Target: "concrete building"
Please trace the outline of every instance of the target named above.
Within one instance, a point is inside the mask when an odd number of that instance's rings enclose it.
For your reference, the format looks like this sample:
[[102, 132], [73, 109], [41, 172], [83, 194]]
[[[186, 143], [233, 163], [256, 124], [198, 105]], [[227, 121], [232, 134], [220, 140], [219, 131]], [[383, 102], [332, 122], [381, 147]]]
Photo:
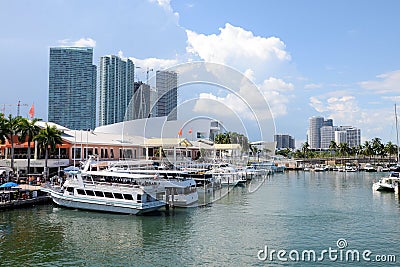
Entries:
[[134, 93], [132, 98], [130, 101], [126, 115], [126, 120], [134, 120], [138, 119], [149, 118], [150, 116], [151, 102], [150, 103], [151, 97], [151, 95], [150, 86], [142, 82], [135, 82], [134, 85]]
[[168, 120], [177, 120], [177, 90], [178, 78], [177, 73], [168, 71], [156, 71], [156, 80], [157, 100], [155, 104], [155, 108], [151, 111], [154, 117], [160, 117], [167, 116]]
[[313, 117], [309, 119], [309, 129], [308, 142], [311, 149], [316, 149], [321, 147], [321, 132], [320, 130], [323, 125], [324, 127], [324, 118], [322, 117]]
[[134, 93], [134, 69], [135, 69], [133, 61], [129, 59], [122, 59], [114, 55], [108, 55], [100, 57], [99, 68], [99, 125], [106, 125], [124, 121], [131, 118], [126, 118], [126, 111]]
[[64, 126], [70, 129], [94, 129], [96, 124], [96, 67], [93, 63], [93, 49], [85, 47], [55, 47], [50, 49], [49, 74], [49, 91], [48, 114], [48, 121]]
[[295, 149], [295, 139], [291, 136], [287, 134], [278, 134], [274, 135], [274, 141], [276, 144], [276, 150], [286, 149], [287, 148], [291, 149]]
[[321, 138], [321, 148], [323, 149], [327, 149], [330, 147], [331, 141], [335, 140], [335, 127], [331, 126], [324, 126], [320, 128]]

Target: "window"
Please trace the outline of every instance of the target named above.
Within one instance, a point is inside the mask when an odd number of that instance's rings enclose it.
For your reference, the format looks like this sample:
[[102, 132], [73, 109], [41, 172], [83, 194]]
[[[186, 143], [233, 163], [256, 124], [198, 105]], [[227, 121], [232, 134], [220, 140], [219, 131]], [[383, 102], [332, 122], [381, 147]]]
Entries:
[[73, 159], [81, 159], [81, 148], [75, 147], [73, 147], [72, 150], [72, 155]]
[[104, 197], [103, 192], [101, 191], [95, 191], [95, 196], [100, 197]]
[[112, 147], [110, 150], [110, 158], [114, 158], [114, 151]]
[[107, 198], [114, 198], [113, 194], [110, 192], [104, 192], [104, 196]]
[[85, 191], [81, 189], [77, 189], [77, 193], [81, 195], [86, 195]]
[[91, 190], [85, 190], [87, 195], [90, 196], [94, 196], [94, 192]]
[[133, 200], [133, 196], [130, 194], [124, 194], [124, 198], [127, 200]]
[[137, 202], [141, 202], [142, 195], [138, 194], [137, 197]]
[[123, 197], [121, 193], [114, 193], [114, 197], [118, 199], [123, 199]]
[[73, 193], [74, 192], [74, 188], [72, 187], [67, 187], [66, 190], [67, 191], [70, 193]]

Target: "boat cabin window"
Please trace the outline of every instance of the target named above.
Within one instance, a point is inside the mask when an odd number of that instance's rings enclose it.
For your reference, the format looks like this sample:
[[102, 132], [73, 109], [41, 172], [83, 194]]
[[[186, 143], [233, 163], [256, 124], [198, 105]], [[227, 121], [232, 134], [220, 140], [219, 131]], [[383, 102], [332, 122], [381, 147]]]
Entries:
[[77, 189], [77, 193], [81, 195], [86, 195], [84, 190], [80, 189]]
[[126, 200], [133, 200], [133, 196], [130, 194], [124, 194], [125, 201]]
[[90, 196], [94, 196], [94, 194], [93, 190], [85, 190], [87, 195]]
[[100, 197], [104, 197], [103, 192], [101, 191], [93, 191], [95, 192], [95, 196]]
[[114, 197], [118, 199], [123, 199], [123, 197], [121, 193], [114, 193]]
[[104, 196], [107, 198], [114, 198], [113, 194], [110, 192], [104, 192]]
[[73, 187], [67, 187], [66, 190], [67, 191], [70, 193], [73, 193], [74, 189]]
[[137, 202], [141, 202], [142, 196], [143, 195], [139, 194], [137, 196]]

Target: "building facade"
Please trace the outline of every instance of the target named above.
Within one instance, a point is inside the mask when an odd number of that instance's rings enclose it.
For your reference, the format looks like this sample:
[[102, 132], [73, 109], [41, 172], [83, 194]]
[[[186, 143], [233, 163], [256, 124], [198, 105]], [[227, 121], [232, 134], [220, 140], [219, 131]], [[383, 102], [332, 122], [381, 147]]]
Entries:
[[308, 132], [308, 136], [307, 138], [311, 149], [329, 149], [331, 142], [334, 141], [338, 145], [341, 143], [348, 143], [349, 147], [353, 147], [357, 146], [361, 144], [361, 130], [355, 127], [351, 126], [333, 126], [333, 119], [328, 119], [326, 120], [322, 117], [311, 117]]
[[152, 111], [154, 117], [160, 117], [167, 116], [167, 120], [177, 120], [177, 91], [178, 77], [177, 73], [169, 71], [156, 71], [156, 78], [157, 100], [155, 104], [153, 105], [157, 106]]
[[122, 59], [114, 55], [109, 55], [107, 56], [101, 56], [99, 63], [99, 125], [106, 125], [124, 121], [124, 120], [131, 119], [126, 117], [126, 111], [134, 93], [134, 69], [135, 69], [133, 61], [129, 59]]
[[146, 118], [150, 117], [151, 101], [150, 103], [151, 94], [150, 87], [149, 85], [142, 82], [135, 82], [134, 85], [134, 93], [132, 98], [129, 104], [127, 114], [127, 120], [133, 120]]
[[324, 118], [322, 117], [313, 117], [309, 119], [309, 129], [308, 142], [311, 149], [313, 149], [320, 148], [321, 144], [321, 132], [320, 130], [323, 125], [324, 127]]
[[291, 149], [295, 149], [295, 139], [291, 136], [287, 134], [278, 134], [274, 135], [274, 141], [276, 144], [276, 150], [287, 149], [285, 148]]
[[96, 67], [93, 63], [93, 48], [83, 47], [55, 47], [50, 49], [49, 72], [49, 91], [48, 114], [48, 121], [76, 130], [85, 129], [94, 129], [96, 125]]

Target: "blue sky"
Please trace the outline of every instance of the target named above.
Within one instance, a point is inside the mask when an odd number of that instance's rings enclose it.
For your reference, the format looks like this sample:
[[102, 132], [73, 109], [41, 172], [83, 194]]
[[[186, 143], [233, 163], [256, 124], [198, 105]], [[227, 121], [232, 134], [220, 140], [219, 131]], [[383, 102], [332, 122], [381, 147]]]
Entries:
[[[0, 4], [1, 91], [0, 109], [5, 108], [6, 113], [15, 112], [18, 101], [28, 106], [21, 106], [21, 115], [27, 114], [30, 104], [35, 103], [36, 117], [47, 119], [48, 76], [49, 47], [64, 45], [94, 46], [94, 63], [98, 65], [98, 58], [103, 55], [117, 54], [134, 59], [137, 66], [142, 66], [137, 72], [138, 79], [145, 80], [145, 67], [160, 69], [180, 63], [199, 60], [225, 64], [243, 73], [257, 85], [266, 97], [275, 120], [276, 132], [292, 134], [299, 144], [305, 140], [309, 117], [319, 115], [334, 119], [334, 125], [351, 125], [362, 129], [362, 141], [379, 136], [384, 142], [395, 141], [394, 103], [399, 100], [400, 88], [400, 32], [399, 1], [341, 1], [213, 1], [124, 0], [114, 1], [43, 0], [39, 1], [2, 0]], [[207, 97], [213, 96], [230, 106], [235, 106], [229, 93], [219, 90], [208, 90]], [[198, 93], [198, 99], [205, 96]]]

